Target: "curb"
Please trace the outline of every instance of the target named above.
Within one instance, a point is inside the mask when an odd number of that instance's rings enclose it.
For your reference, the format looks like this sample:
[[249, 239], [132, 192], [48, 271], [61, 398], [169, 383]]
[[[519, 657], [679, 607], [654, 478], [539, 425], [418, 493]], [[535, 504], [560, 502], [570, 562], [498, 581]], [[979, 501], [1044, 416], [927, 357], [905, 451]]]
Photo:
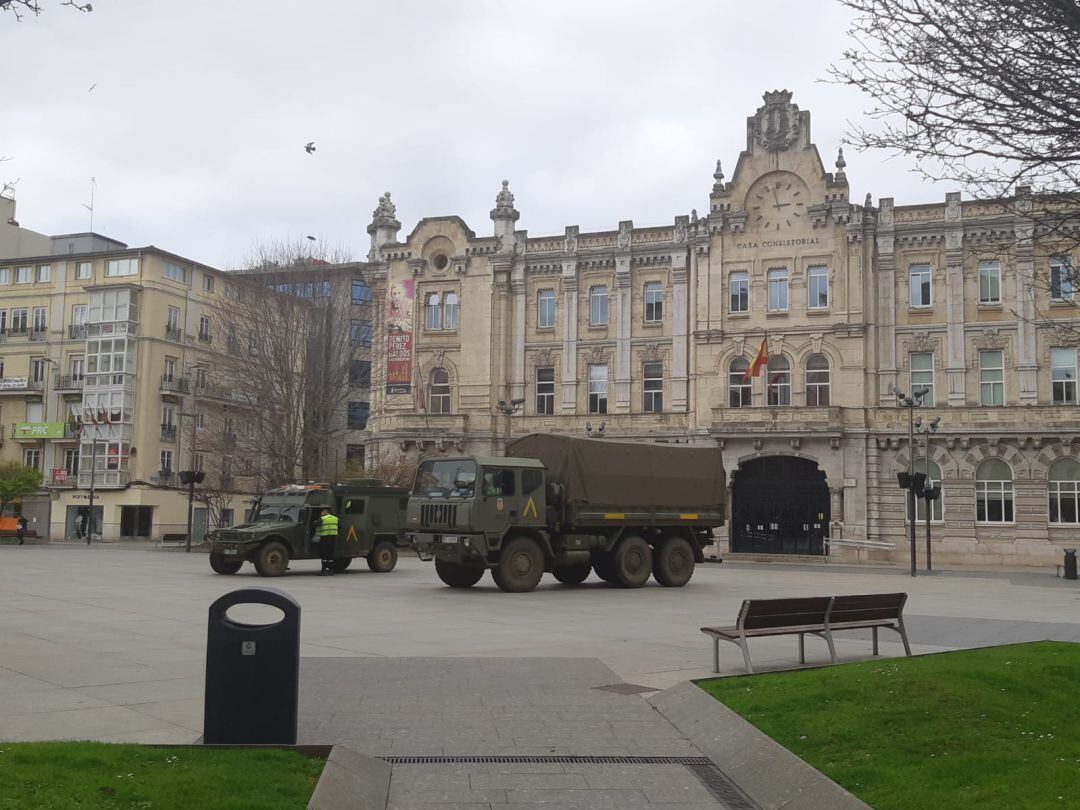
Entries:
[[870, 807], [695, 685], [686, 681], [646, 699], [717, 766], [725, 776], [763, 810], [819, 810], [826, 807], [832, 810], [872, 810]]
[[323, 771], [307, 806], [308, 810], [385, 810], [388, 802], [392, 766], [383, 760], [364, 755], [345, 745], [338, 744], [331, 749]]

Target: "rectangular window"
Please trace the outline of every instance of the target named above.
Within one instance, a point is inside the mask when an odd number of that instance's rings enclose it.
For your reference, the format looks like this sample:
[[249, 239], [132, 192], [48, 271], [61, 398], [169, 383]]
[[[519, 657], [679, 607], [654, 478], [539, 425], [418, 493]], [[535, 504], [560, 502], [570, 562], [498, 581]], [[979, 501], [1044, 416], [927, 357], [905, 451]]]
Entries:
[[662, 323], [664, 293], [662, 284], [658, 282], [653, 282], [645, 285], [644, 294], [644, 298], [645, 314], [644, 319], [646, 323]]
[[362, 401], [352, 401], [348, 403], [347, 418], [347, 425], [349, 430], [364, 430], [367, 424], [370, 411], [370, 403]]
[[732, 272], [729, 277], [729, 282], [730, 302], [729, 306], [732, 313], [749, 311], [749, 288], [748, 273], [744, 271]]
[[24, 466], [31, 468], [41, 470], [42, 454], [42, 449], [25, 449], [23, 459]]
[[137, 274], [139, 269], [139, 258], [126, 258], [124, 259], [109, 259], [106, 263], [106, 277], [119, 277], [132, 276]]
[[72, 357], [70, 363], [70, 368], [71, 376], [74, 381], [82, 381], [84, 377], [85, 361], [83, 357]]
[[1012, 481], [976, 481], [976, 521], [980, 523], [1012, 523], [1014, 519], [1014, 494]]
[[44, 359], [40, 358], [35, 358], [31, 360], [31, 380], [34, 382], [43, 382], [45, 378], [45, 371], [46, 363]]
[[910, 354], [910, 388], [913, 393], [921, 389], [926, 389], [927, 393], [921, 401], [926, 406], [934, 406], [934, 354], [929, 352], [922, 352]]
[[39, 283], [45, 283], [51, 280], [51, 265], [39, 265], [37, 268], [36, 281]]
[[180, 283], [185, 284], [189, 284], [189, 273], [188, 269], [172, 263], [165, 263], [164, 278]]
[[7, 285], [11, 283], [11, 276], [9, 268], [0, 268], [0, 285]]
[[1051, 348], [1052, 391], [1054, 404], [1077, 404], [1077, 348]]
[[663, 362], [644, 362], [643, 367], [643, 391], [644, 397], [643, 408], [645, 413], [659, 413], [663, 411]]
[[813, 266], [808, 268], [808, 309], [827, 309], [829, 305], [828, 270], [827, 266]]
[[1075, 272], [1068, 258], [1056, 257], [1050, 260], [1050, 288], [1051, 298], [1055, 300], [1070, 301], [1074, 299], [1075, 291]]
[[349, 376], [349, 386], [355, 388], [363, 388], [370, 387], [371, 381], [371, 362], [367, 360], [353, 360], [350, 365]]
[[537, 324], [538, 328], [554, 328], [556, 323], [556, 299], [554, 290], [549, 289], [547, 290], [541, 290], [538, 295], [537, 308]]
[[32, 279], [32, 268], [27, 266], [28, 267], [18, 267], [15, 271], [15, 284], [22, 284], [31, 283]]
[[357, 346], [366, 347], [370, 347], [372, 344], [373, 329], [371, 320], [365, 320], [355, 319], [351, 321], [351, 335], [353, 344]]
[[768, 309], [775, 312], [788, 310], [788, 274], [786, 268], [771, 269], [768, 273]]
[[207, 292], [213, 292], [215, 288], [215, 281], [214, 277], [204, 271], [203, 276], [203, 280], [202, 289]]
[[69, 477], [77, 474], [79, 470], [79, 457], [80, 453], [78, 448], [68, 448], [64, 450], [63, 459], [63, 468]]
[[170, 357], [166, 357], [164, 361], [163, 375], [163, 379], [167, 381], [175, 380], [177, 372], [177, 362], [176, 358]]
[[201, 453], [193, 453], [192, 465], [194, 470], [197, 471], [204, 471], [204, 455]]
[[16, 335], [25, 334], [28, 328], [28, 318], [29, 310], [25, 308], [13, 308], [11, 311], [11, 334]]
[[606, 414], [608, 401], [608, 365], [588, 365], [588, 414]]
[[597, 286], [590, 288], [590, 325], [598, 326], [608, 324], [609, 311], [608, 310], [609, 305], [608, 290], [607, 286]]
[[235, 284], [225, 283], [223, 287], [223, 296], [227, 299], [236, 302], [240, 301], [241, 296], [240, 294], [240, 290]]
[[79, 326], [87, 324], [87, 305], [83, 304], [77, 304], [72, 306], [71, 315], [71, 324]]
[[360, 305], [369, 305], [372, 301], [372, 292], [370, 287], [363, 281], [353, 279], [351, 289], [351, 299], [353, 304]]
[[32, 331], [37, 332], [44, 332], [47, 328], [47, 311], [45, 307], [34, 307], [33, 312]]
[[985, 405], [1004, 405], [1004, 377], [1003, 350], [984, 350], [979, 352], [980, 378], [980, 404]]
[[1001, 304], [1001, 267], [999, 261], [980, 261], [978, 266], [979, 284], [979, 304]]
[[87, 280], [92, 278], [92, 263], [88, 261], [75, 263], [75, 280]]
[[179, 330], [180, 322], [180, 309], [177, 307], [169, 305], [167, 309], [167, 321], [166, 325], [169, 330]]
[[159, 462], [159, 470], [163, 472], [171, 472], [173, 460], [173, 451], [170, 449], [165, 449], [160, 451]]
[[425, 301], [425, 329], [430, 330], [438, 330], [442, 328], [442, 319], [441, 294], [437, 292], [427, 294]]
[[7, 310], [0, 309], [0, 339], [6, 333], [7, 327]]
[[729, 406], [734, 408], [743, 407], [750, 407], [752, 403], [752, 392], [750, 378], [745, 377], [750, 364], [744, 358], [738, 358], [730, 364], [728, 373], [729, 385]]
[[909, 270], [910, 276], [910, 307], [930, 307], [932, 303], [932, 279], [931, 266], [927, 264], [911, 265]]
[[447, 292], [444, 297], [443, 320], [443, 328], [447, 330], [457, 330], [459, 323], [459, 315], [460, 311], [458, 294], [454, 292]]
[[199, 331], [198, 337], [202, 342], [212, 342], [211, 327], [211, 322], [209, 316], [200, 316]]
[[555, 367], [542, 367], [536, 369], [536, 414], [541, 415], [554, 415], [555, 386]]

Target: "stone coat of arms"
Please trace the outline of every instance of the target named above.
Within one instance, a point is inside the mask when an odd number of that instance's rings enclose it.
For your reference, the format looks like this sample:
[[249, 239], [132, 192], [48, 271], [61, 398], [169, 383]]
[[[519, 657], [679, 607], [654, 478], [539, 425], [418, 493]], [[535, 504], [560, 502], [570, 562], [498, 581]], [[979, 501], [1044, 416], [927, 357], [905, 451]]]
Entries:
[[784, 151], [795, 141], [799, 134], [799, 111], [797, 106], [791, 103], [792, 92], [784, 91], [765, 92], [764, 97], [765, 105], [758, 109], [756, 116], [756, 139], [768, 152]]

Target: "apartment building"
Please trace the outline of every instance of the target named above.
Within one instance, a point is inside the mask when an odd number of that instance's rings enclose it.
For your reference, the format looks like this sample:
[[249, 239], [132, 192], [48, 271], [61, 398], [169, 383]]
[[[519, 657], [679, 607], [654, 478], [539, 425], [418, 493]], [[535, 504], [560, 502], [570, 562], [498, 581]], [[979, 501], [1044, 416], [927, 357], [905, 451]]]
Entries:
[[[74, 537], [77, 516], [88, 514], [92, 488], [95, 525], [103, 540], [149, 539], [186, 531], [188, 503], [177, 474], [180, 469], [206, 469], [215, 488], [233, 495], [220, 499], [211, 519], [221, 524], [241, 519], [250, 501], [250, 480], [233, 473], [219, 451], [210, 456], [198, 451], [199, 436], [209, 413], [240, 407], [230, 399], [227, 381], [214, 378], [215, 354], [225, 349], [222, 335], [215, 335], [213, 311], [238, 293], [226, 273], [154, 247], [131, 248], [115, 240], [89, 233], [50, 237], [6, 232], [6, 243], [52, 248], [37, 255], [0, 256], [0, 421], [4, 428], [0, 444], [0, 460], [18, 460], [43, 472], [44, 492], [23, 502], [23, 510], [37, 533], [56, 539]], [[199, 538], [207, 530], [208, 508], [196, 502], [193, 533]]]

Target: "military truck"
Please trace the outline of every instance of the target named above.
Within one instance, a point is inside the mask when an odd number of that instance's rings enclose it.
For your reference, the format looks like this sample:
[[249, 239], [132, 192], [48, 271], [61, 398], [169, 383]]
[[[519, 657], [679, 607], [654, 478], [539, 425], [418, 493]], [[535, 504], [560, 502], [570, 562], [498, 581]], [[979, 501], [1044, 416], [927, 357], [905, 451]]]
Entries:
[[533, 434], [509, 443], [506, 457], [475, 456], [421, 461], [409, 501], [406, 532], [421, 557], [434, 558], [436, 572], [443, 582], [453, 588], [471, 588], [489, 568], [498, 587], [507, 592], [532, 591], [547, 571], [563, 584], [581, 584], [593, 570], [602, 580], [628, 589], [644, 586], [651, 574], [661, 585], [679, 587], [688, 583], [714, 528], [723, 524], [726, 484], [720, 449]]
[[337, 572], [345, 571], [356, 557], [365, 557], [369, 568], [376, 572], [389, 572], [396, 566], [399, 545], [403, 544], [402, 523], [409, 493], [409, 489], [384, 487], [366, 483], [333, 485], [290, 485], [270, 490], [258, 499], [251, 521], [237, 526], [215, 530], [209, 534], [211, 569], [220, 574], [236, 574], [245, 561], [252, 562], [261, 576], [279, 576], [285, 573], [291, 560], [320, 560], [319, 545], [314, 535], [314, 528], [324, 507], [339, 517], [339, 532], [332, 567]]

